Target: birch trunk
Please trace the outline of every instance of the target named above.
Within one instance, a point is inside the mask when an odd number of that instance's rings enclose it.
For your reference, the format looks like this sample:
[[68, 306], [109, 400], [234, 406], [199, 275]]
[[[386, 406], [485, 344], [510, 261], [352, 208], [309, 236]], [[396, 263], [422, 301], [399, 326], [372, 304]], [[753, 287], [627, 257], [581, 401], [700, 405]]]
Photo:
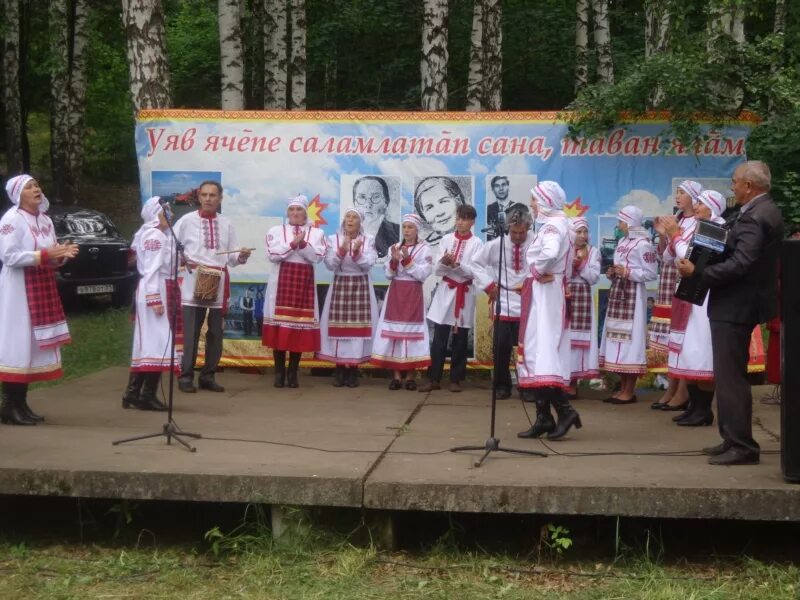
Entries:
[[423, 19], [421, 73], [421, 106], [423, 111], [434, 111], [447, 110], [447, 74], [448, 52], [448, 0], [423, 0]]
[[575, 91], [576, 93], [581, 89], [588, 85], [589, 54], [588, 45], [589, 13], [589, 0], [577, 0], [576, 7], [576, 26], [575, 49]]
[[470, 57], [466, 103], [466, 110], [471, 112], [480, 111], [482, 107], [483, 89], [483, 75], [484, 51], [483, 44], [483, 22], [485, 10], [485, 0], [474, 0], [473, 7], [473, 14], [471, 34]]
[[265, 50], [264, 62], [265, 66], [264, 83], [265, 108], [271, 110], [286, 110], [287, 103], [287, 0], [265, 0], [264, 46]]
[[646, 21], [645, 42], [645, 57], [648, 58], [656, 54], [666, 52], [669, 46], [669, 41], [671, 10], [671, 4], [670, 0], [646, 0], [645, 5], [645, 17]]
[[[649, 58], [655, 55], [667, 52], [670, 40], [671, 0], [646, 0], [645, 5], [645, 57]], [[664, 99], [663, 90], [659, 85], [652, 92], [649, 103], [651, 108], [660, 105]]]
[[291, 77], [290, 110], [305, 110], [306, 106], [306, 27], [306, 0], [291, 0], [291, 56], [290, 69]]
[[88, 0], [74, 0], [73, 11], [72, 42], [72, 57], [70, 69], [70, 109], [68, 115], [68, 149], [67, 154], [75, 190], [80, 189], [85, 155], [84, 149], [85, 131], [85, 118], [87, 83], [87, 52], [89, 37], [89, 23], [90, 9]]
[[125, 31], [131, 95], [135, 111], [148, 108], [163, 108], [171, 105], [169, 71], [166, 57], [164, 15], [161, 0], [122, 0], [123, 18], [123, 26]]
[[241, 20], [242, 16], [241, 0], [218, 0], [218, 16], [221, 68], [221, 109], [226, 110], [238, 111], [244, 109], [244, 74]]
[[70, 31], [67, 0], [50, 0], [49, 5], [50, 68], [51, 90], [51, 104], [50, 127], [51, 133], [50, 146], [51, 168], [53, 180], [52, 200], [56, 202], [70, 204], [74, 203], [73, 180], [68, 157], [69, 136], [70, 86], [70, 64], [69, 55]]
[[614, 79], [611, 40], [608, 11], [608, 0], [592, 0], [592, 5], [594, 16], [594, 40], [597, 53], [597, 79], [599, 83], [613, 84]]
[[775, 11], [773, 33], [785, 33], [786, 29], [787, 9], [787, 5], [786, 0], [776, 0], [775, 5]]
[[[722, 0], [715, 0], [710, 7], [708, 24], [707, 49], [708, 60], [711, 64], [724, 62], [725, 58], [720, 48], [720, 44], [724, 38], [728, 38], [741, 45], [745, 40], [743, 17], [745, 12], [741, 6], [727, 4]], [[715, 84], [711, 89], [721, 98], [728, 110], [736, 110], [742, 103], [744, 96], [742, 88], [734, 86], [727, 86], [723, 84]]]
[[483, 102], [486, 109], [494, 111], [500, 110], [502, 105], [502, 0], [485, 0], [485, 12], [483, 20], [483, 77], [484, 81], [483, 92]]
[[19, 75], [20, 71], [20, 12], [18, 0], [4, 0], [3, 5], [6, 26], [5, 30], [3, 48], [3, 59], [4, 79], [3, 94], [5, 114], [5, 131], [6, 163], [7, 175], [23, 173], [24, 168], [23, 159], [22, 116]]

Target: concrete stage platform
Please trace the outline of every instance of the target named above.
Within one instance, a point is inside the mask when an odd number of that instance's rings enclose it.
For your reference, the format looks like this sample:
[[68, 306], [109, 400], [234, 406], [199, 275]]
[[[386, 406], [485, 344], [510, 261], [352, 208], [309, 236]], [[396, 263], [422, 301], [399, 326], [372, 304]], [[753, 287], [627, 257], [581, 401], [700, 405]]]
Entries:
[[[454, 454], [446, 449], [465, 444], [483, 445], [488, 436], [490, 399], [487, 380], [466, 385], [463, 393], [388, 391], [386, 381], [364, 378], [359, 389], [332, 388], [329, 378], [302, 376], [300, 389], [275, 390], [270, 376], [225, 372], [217, 376], [226, 393], [176, 394], [176, 423], [185, 430], [203, 434], [193, 454], [161, 437], [112, 447], [113, 440], [162, 430], [166, 414], [121, 409], [120, 396], [128, 375], [125, 368], [114, 368], [57, 386], [32, 391], [30, 403], [48, 418], [46, 423], [35, 427], [0, 426], [0, 493], [6, 494], [263, 503], [289, 505], [364, 507], [368, 509], [639, 516], [644, 517], [800, 521], [800, 487], [783, 482], [780, 471], [778, 406], [754, 402], [754, 432], [765, 453], [759, 466], [712, 467], [696, 451], [719, 440], [716, 427], [686, 428], [671, 424], [673, 414], [649, 409], [655, 394], [641, 394], [637, 405], [615, 406], [589, 399], [575, 401], [584, 425], [559, 443], [517, 439], [515, 433], [529, 427], [520, 401], [515, 399], [498, 402], [497, 433], [505, 446], [547, 452], [547, 459], [493, 453], [480, 469], [472, 465], [481, 452]], [[690, 451], [690, 455], [650, 455]], [[767, 389], [755, 388], [756, 399]]]

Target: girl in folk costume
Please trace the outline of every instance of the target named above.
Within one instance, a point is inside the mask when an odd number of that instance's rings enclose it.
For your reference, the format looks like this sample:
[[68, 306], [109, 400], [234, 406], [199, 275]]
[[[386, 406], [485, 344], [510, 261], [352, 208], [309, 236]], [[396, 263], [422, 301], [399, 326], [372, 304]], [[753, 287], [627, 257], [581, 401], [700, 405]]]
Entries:
[[567, 394], [574, 398], [577, 393], [577, 380], [599, 377], [597, 334], [597, 317], [591, 294], [591, 287], [599, 280], [601, 265], [600, 253], [597, 248], [589, 245], [589, 225], [587, 220], [581, 217], [570, 219], [570, 227], [574, 236], [575, 252], [571, 267], [571, 275], [568, 286], [570, 302], [571, 375], [572, 380]]
[[377, 258], [374, 237], [365, 234], [362, 225], [362, 212], [355, 208], [350, 208], [345, 213], [339, 232], [329, 237], [325, 264], [334, 274], [333, 282], [328, 291], [320, 321], [322, 334], [321, 347], [318, 357], [336, 364], [336, 371], [333, 386], [358, 387], [358, 365], [369, 361], [371, 356], [373, 329], [378, 315], [376, 298], [369, 273]]
[[[656, 218], [655, 227], [665, 245], [660, 254], [660, 272], [658, 288], [649, 329], [648, 346], [657, 358], [657, 366], [663, 366], [667, 360], [673, 299], [678, 276], [675, 261], [680, 255], [676, 254], [676, 242], [687, 243], [691, 238], [695, 226], [694, 205], [703, 189], [698, 182], [687, 180], [679, 184], [675, 197], [675, 203], [678, 210], [677, 220], [672, 216]], [[651, 405], [652, 409], [679, 410], [684, 407], [687, 397], [687, 390], [682, 380], [670, 377], [668, 388], [662, 397]], [[669, 223], [669, 231], [665, 230]]]
[[[320, 350], [319, 312], [314, 275], [314, 265], [324, 259], [327, 248], [326, 239], [322, 230], [307, 224], [308, 199], [303, 194], [289, 199], [287, 209], [287, 223], [270, 229], [266, 238], [267, 256], [270, 261], [278, 264], [277, 273], [268, 285], [268, 292], [265, 308], [262, 344], [273, 349], [275, 365], [275, 387], [298, 387], [298, 368], [302, 352], [316, 352]], [[286, 352], [289, 352], [288, 374], [286, 367]]]
[[[551, 181], [541, 181], [531, 191], [533, 201], [531, 207], [538, 224], [537, 232], [527, 251], [526, 261], [529, 269], [523, 288], [517, 365], [518, 383], [523, 399], [536, 402], [537, 418], [532, 428], [517, 435], [523, 438], [539, 437], [546, 432], [552, 440], [563, 438], [572, 426], [581, 427], [580, 416], [570, 405], [563, 391], [569, 386], [571, 372], [569, 322], [566, 298], [567, 282], [573, 259], [573, 250], [568, 220], [563, 211], [565, 193], [558, 183]], [[550, 410], [552, 404], [559, 420], [556, 424]]]
[[2, 403], [0, 407], [0, 423], [19, 425], [32, 425], [44, 420], [27, 405], [27, 390], [31, 382], [56, 379], [62, 376], [60, 346], [71, 341], [53, 271], [78, 254], [78, 246], [70, 243], [58, 244], [53, 223], [46, 213], [49, 203], [36, 181], [30, 175], [21, 175], [8, 180], [6, 190], [13, 205], [0, 220], [0, 261], [4, 264], [0, 276], [0, 381], [2, 385]]
[[[686, 412], [675, 420], [679, 425], [688, 426], [712, 425], [714, 418], [711, 408], [714, 392], [714, 381], [711, 330], [707, 312], [707, 298], [701, 307], [676, 298], [673, 305], [669, 349], [669, 375], [688, 381], [689, 407]], [[720, 213], [725, 209], [726, 201], [723, 195], [713, 190], [706, 190], [700, 194], [694, 208], [696, 218], [707, 220], [720, 225], [725, 224]], [[684, 240], [682, 234], [676, 242], [676, 254], [680, 260], [688, 257], [696, 224], [695, 219], [689, 240]], [[667, 222], [667, 234], [678, 235], [675, 225]]]
[[[166, 410], [166, 406], [156, 397], [162, 373], [171, 369], [171, 335], [170, 321], [173, 317], [170, 308], [174, 309], [169, 300], [168, 286], [171, 280], [173, 255], [172, 248], [164, 232], [168, 227], [167, 216], [157, 197], [152, 197], [144, 205], [140, 213], [144, 223], [136, 233], [131, 244], [136, 253], [137, 267], [140, 277], [135, 296], [135, 321], [129, 382], [122, 399], [123, 408], [133, 407], [142, 410]], [[176, 353], [176, 365], [180, 364], [180, 354]]]
[[613, 264], [605, 274], [612, 282], [608, 297], [608, 303], [600, 347], [600, 369], [621, 374], [621, 389], [605, 401], [615, 404], [627, 404], [636, 402], [635, 385], [638, 375], [647, 372], [645, 347], [647, 330], [646, 317], [647, 308], [645, 283], [657, 278], [657, 260], [648, 232], [642, 225], [643, 215], [640, 208], [628, 205], [618, 213], [618, 227], [626, 235], [619, 242], [615, 250]]
[[393, 370], [393, 377], [389, 386], [389, 390], [397, 390], [404, 386], [407, 390], [416, 390], [414, 370], [431, 365], [428, 327], [425, 318], [423, 291], [423, 283], [432, 272], [432, 259], [429, 246], [418, 238], [423, 222], [416, 214], [406, 214], [402, 220], [403, 243], [390, 247], [390, 260], [384, 266], [386, 276], [391, 282], [383, 304], [373, 343], [372, 365]]

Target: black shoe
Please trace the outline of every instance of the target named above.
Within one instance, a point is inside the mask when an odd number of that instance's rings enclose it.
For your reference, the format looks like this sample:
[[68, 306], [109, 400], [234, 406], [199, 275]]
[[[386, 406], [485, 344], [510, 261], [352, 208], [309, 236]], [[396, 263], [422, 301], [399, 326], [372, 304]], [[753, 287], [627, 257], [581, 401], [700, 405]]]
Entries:
[[408, 378], [410, 379], [406, 379], [404, 386], [406, 390], [410, 391], [414, 391], [417, 390], [417, 383], [415, 379], [414, 379]]
[[714, 413], [710, 411], [698, 411], [675, 423], [679, 426], [687, 426], [691, 427], [706, 426], [712, 425], [714, 421]]
[[617, 398], [612, 398], [608, 399], [608, 403], [616, 405], [625, 405], [635, 403], [637, 402], [637, 398], [634, 394], [630, 399], [624, 400]]
[[702, 448], [701, 452], [705, 455], [710, 456], [718, 456], [728, 451], [732, 447], [729, 441], [725, 441], [715, 446]]
[[19, 407], [23, 415], [36, 423], [44, 422], [45, 420], [44, 416], [38, 414], [31, 409], [27, 402], [27, 399], [24, 397], [21, 402]]
[[[558, 440], [564, 437], [574, 425], [576, 429], [580, 429], [582, 425], [578, 412], [570, 405], [568, 400], [564, 396], [563, 391], [559, 389], [552, 389], [550, 392], [550, 400], [558, 416], [558, 420], [555, 429], [547, 435], [547, 440]], [[635, 395], [631, 401], [636, 402]]]
[[665, 403], [660, 406], [660, 409], [664, 411], [673, 411], [671, 412], [680, 411], [686, 411], [688, 407], [688, 400], [678, 405], [670, 405]]
[[724, 466], [745, 465], [752, 465], [759, 464], [760, 460], [758, 452], [754, 452], [737, 446], [733, 446], [721, 454], [709, 457], [708, 463], [712, 465]]
[[167, 406], [158, 399], [158, 390], [161, 379], [161, 372], [148, 372], [143, 374], [144, 382], [141, 395], [139, 400], [139, 404], [133, 405], [140, 410], [163, 411], [167, 411]]
[[181, 392], [186, 393], [196, 393], [197, 389], [194, 385], [193, 381], [190, 379], [180, 379], [179, 377], [178, 383], [178, 387]]
[[332, 385], [337, 388], [345, 386], [345, 374], [346, 368], [341, 365], [336, 365], [334, 376], [334, 379]]
[[531, 389], [527, 388], [523, 390], [524, 397], [528, 397], [532, 398], [536, 405], [536, 420], [529, 430], [517, 434], [517, 438], [538, 438], [545, 434], [549, 434], [556, 429], [556, 423], [550, 411], [551, 402], [549, 390], [545, 389]]
[[496, 391], [496, 399], [499, 400], [503, 400], [507, 399], [511, 397], [511, 390], [508, 388], [498, 388]]
[[217, 383], [214, 379], [206, 379], [200, 378], [198, 384], [200, 389], [215, 392], [224, 392], [225, 388]]
[[287, 373], [287, 387], [291, 388], [295, 388], [299, 387], [298, 373], [299, 365], [302, 353], [298, 352], [290, 352], [289, 357]]
[[36, 422], [28, 418], [21, 412], [20, 407], [21, 400], [27, 393], [27, 384], [6, 384], [4, 383], [2, 387], [2, 404], [0, 404], [0, 423], [4, 424], [19, 425], [36, 425]]
[[392, 379], [389, 384], [389, 390], [393, 391], [401, 389], [402, 385], [400, 380], [396, 379]]
[[656, 410], [661, 410], [666, 404], [666, 402], [662, 402], [659, 400], [655, 400], [650, 406], [651, 409]]
[[128, 384], [122, 398], [122, 408], [127, 409], [132, 407], [136, 407], [139, 403], [139, 398], [144, 381], [144, 374], [140, 372], [130, 372]]
[[345, 381], [345, 385], [350, 388], [355, 388], [359, 386], [359, 376], [357, 367], [349, 367], [346, 371]]

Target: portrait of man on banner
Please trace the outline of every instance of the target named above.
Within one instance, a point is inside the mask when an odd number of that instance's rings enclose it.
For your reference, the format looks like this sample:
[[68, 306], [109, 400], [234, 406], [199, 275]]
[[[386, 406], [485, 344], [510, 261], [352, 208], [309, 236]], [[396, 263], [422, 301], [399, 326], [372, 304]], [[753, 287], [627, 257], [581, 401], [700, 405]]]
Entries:
[[537, 179], [536, 175], [510, 175], [501, 174], [486, 176], [486, 226], [493, 228], [486, 232], [486, 241], [494, 239], [497, 235], [496, 227], [498, 222], [498, 215], [501, 211], [507, 213], [512, 209], [529, 210], [529, 190], [536, 185]]

